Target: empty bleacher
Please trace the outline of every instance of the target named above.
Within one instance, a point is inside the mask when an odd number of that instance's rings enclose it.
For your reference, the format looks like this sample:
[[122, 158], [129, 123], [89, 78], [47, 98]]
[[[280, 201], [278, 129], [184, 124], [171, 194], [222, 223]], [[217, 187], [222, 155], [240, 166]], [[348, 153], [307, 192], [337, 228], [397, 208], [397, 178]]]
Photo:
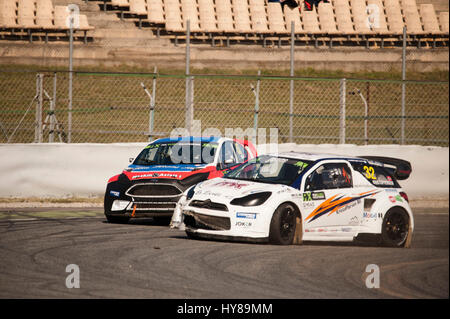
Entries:
[[[322, 2], [311, 11], [306, 11], [302, 7], [293, 9], [285, 6], [283, 11], [280, 5], [266, 0], [81, 0], [97, 5], [106, 12], [117, 15], [120, 19], [133, 22], [137, 28], [150, 31], [158, 37], [169, 38], [177, 44], [179, 40], [186, 37], [187, 21], [190, 21], [190, 30], [192, 42], [211, 43], [214, 47], [218, 43], [259, 43], [265, 46], [269, 40], [274, 45], [290, 42], [292, 21], [295, 26], [295, 41], [308, 45], [329, 45], [378, 47], [402, 45], [403, 27], [407, 26], [407, 44], [423, 47], [448, 46], [448, 11], [437, 12], [431, 3], [422, 3], [418, 4], [417, 0], [330, 0], [328, 4]], [[65, 37], [68, 31], [67, 23], [68, 7], [59, 5], [63, 1], [53, 0], [0, 0], [0, 33], [1, 39], [17, 38], [42, 39]], [[74, 30], [86, 41], [93, 26], [89, 23], [86, 15], [81, 12], [79, 23]]]
[[[0, 39], [6, 39], [10, 40], [21, 39], [28, 39], [30, 43], [34, 40], [41, 40], [47, 42], [51, 39], [68, 39], [70, 27], [69, 17], [71, 13], [69, 6], [53, 5], [52, 0], [0, 0]], [[88, 32], [94, 29], [89, 23], [87, 17], [83, 13], [78, 15], [74, 15], [73, 24], [74, 39], [76, 40], [81, 38], [84, 42], [88, 42]]]
[[328, 3], [321, 3], [311, 11], [292, 9], [285, 6], [283, 13], [280, 5], [266, 0], [109, 0], [94, 1], [90, 2], [98, 2], [105, 10], [120, 13], [123, 18], [134, 20], [139, 28], [150, 28], [159, 36], [167, 36], [174, 39], [176, 43], [186, 35], [186, 26], [189, 19], [192, 39], [200, 41], [211, 40], [212, 45], [216, 45], [218, 39], [226, 39], [228, 46], [231, 41], [239, 42], [246, 41], [266, 44], [266, 40], [277, 41], [279, 45], [284, 41], [289, 42], [291, 22], [295, 23], [295, 33], [296, 41], [311, 42], [317, 46], [319, 41], [327, 44], [338, 43], [345, 45], [385, 46], [387, 41], [391, 45], [401, 45], [404, 25], [407, 27], [408, 42], [427, 43], [434, 47], [436, 43], [448, 47], [448, 12], [436, 12], [432, 4], [416, 3], [416, 0], [332, 0]]

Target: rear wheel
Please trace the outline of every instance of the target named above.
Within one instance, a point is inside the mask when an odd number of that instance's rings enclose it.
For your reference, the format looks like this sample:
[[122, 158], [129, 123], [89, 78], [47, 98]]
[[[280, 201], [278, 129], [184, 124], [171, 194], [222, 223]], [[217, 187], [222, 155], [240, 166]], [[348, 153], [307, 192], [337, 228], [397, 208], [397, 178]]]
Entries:
[[409, 216], [403, 209], [399, 208], [391, 208], [386, 214], [383, 220], [381, 238], [381, 244], [385, 246], [392, 247], [403, 247], [408, 237], [410, 229], [410, 220]]
[[292, 204], [288, 203], [284, 203], [277, 208], [272, 217], [271, 224], [270, 223], [269, 241], [271, 244], [284, 245], [289, 245], [293, 243], [294, 238], [296, 230], [296, 221], [297, 213], [295, 208]]

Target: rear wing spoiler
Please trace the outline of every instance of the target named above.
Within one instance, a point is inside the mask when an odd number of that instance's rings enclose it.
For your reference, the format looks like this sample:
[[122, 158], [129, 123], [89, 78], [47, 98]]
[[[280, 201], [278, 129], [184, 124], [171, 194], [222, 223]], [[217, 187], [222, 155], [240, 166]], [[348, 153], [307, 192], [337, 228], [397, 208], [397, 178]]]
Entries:
[[411, 163], [405, 160], [394, 158], [389, 157], [369, 156], [358, 156], [362, 158], [375, 161], [380, 162], [385, 165], [385, 167], [396, 179], [400, 180], [404, 180], [408, 179], [412, 171]]

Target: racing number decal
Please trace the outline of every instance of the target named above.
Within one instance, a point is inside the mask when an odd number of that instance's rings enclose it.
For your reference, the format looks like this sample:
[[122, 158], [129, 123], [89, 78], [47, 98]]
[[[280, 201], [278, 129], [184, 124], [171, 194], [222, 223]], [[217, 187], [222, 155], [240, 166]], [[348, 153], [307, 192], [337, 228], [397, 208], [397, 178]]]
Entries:
[[375, 176], [375, 171], [373, 167], [371, 166], [364, 166], [363, 168], [365, 171], [366, 172], [365, 177], [368, 179], [376, 180], [377, 178]]

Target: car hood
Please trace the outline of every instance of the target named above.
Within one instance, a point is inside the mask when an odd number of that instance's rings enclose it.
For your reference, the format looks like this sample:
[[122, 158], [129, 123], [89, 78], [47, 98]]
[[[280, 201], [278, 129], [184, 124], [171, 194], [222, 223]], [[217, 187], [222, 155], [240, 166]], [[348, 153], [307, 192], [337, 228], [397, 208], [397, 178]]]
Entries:
[[196, 186], [194, 198], [201, 200], [212, 199], [210, 200], [216, 199], [222, 202], [227, 200], [230, 201], [235, 198], [243, 197], [250, 194], [269, 191], [273, 193], [277, 193], [286, 192], [290, 193], [295, 192], [295, 189], [289, 186], [278, 184], [272, 184], [249, 181], [221, 178], [215, 178], [215, 179], [204, 181]]

